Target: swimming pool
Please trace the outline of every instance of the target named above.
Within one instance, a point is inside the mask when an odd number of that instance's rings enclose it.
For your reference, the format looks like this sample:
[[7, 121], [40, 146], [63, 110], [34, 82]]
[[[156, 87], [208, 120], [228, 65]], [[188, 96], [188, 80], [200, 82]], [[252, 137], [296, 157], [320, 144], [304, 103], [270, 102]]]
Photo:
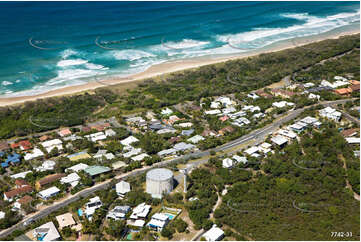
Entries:
[[165, 215], [169, 217], [170, 221], [171, 220], [176, 216], [168, 213], [165, 213]]
[[78, 215], [81, 216], [83, 215], [83, 213], [82, 209], [78, 209]]

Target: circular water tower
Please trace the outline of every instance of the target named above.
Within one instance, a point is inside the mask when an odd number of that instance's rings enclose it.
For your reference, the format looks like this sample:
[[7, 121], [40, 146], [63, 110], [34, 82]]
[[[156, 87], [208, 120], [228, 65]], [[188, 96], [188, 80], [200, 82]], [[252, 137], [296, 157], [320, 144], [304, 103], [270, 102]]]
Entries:
[[167, 194], [171, 192], [173, 188], [173, 173], [171, 170], [163, 168], [156, 168], [158, 169], [153, 169], [147, 172], [146, 177], [146, 192], [150, 194], [154, 198], [162, 198], [162, 196], [165, 192]]

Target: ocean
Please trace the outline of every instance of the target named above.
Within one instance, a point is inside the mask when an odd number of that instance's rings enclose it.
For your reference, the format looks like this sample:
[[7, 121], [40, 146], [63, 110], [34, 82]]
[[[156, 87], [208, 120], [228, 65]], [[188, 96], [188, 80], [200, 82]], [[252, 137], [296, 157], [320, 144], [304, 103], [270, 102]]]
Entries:
[[144, 71], [153, 65], [165, 62], [203, 56], [241, 53], [259, 49], [278, 42], [299, 37], [315, 36], [339, 28], [359, 26], [360, 16], [360, 2], [0, 2], [0, 15], [0, 93], [1, 97], [32, 95], [68, 86], [83, 84], [107, 76], [123, 77]]

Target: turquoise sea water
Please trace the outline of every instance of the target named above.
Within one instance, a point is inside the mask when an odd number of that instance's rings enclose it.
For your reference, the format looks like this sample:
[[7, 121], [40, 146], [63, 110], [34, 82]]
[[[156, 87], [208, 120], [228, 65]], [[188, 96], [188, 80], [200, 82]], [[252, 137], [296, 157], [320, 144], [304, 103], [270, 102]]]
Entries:
[[360, 15], [358, 2], [85, 2], [0, 2], [0, 32], [2, 37], [0, 41], [0, 97], [35, 94], [67, 86], [82, 84], [91, 81], [97, 76], [109, 75], [124, 76], [144, 71], [152, 65], [168, 61], [216, 54], [230, 54], [255, 50], [279, 41], [305, 36], [314, 36], [338, 28], [359, 24]]

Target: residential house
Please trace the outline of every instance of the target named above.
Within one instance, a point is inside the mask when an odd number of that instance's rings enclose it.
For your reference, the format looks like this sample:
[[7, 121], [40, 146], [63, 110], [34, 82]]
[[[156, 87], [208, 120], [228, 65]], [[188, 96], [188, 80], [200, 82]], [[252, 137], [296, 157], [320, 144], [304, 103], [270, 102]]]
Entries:
[[277, 108], [283, 108], [287, 106], [294, 106], [295, 104], [291, 102], [281, 101], [280, 102], [276, 102], [272, 103], [272, 107], [273, 106]]
[[22, 186], [22, 187], [11, 190], [7, 192], [4, 192], [4, 200], [12, 202], [14, 198], [15, 199], [18, 196], [23, 194], [32, 192], [33, 190], [34, 189], [30, 186]]
[[71, 135], [72, 133], [69, 128], [64, 128], [66, 129], [62, 129], [58, 132], [59, 136], [63, 137]]
[[123, 146], [127, 146], [131, 145], [131, 144], [139, 141], [138, 139], [133, 136], [131, 136], [127, 137], [127, 138], [120, 141], [120, 142]]
[[330, 107], [326, 107], [326, 108], [319, 110], [319, 115], [322, 117], [324, 117], [332, 120], [337, 122], [340, 121], [342, 115], [341, 112], [337, 111], [337, 110]]
[[136, 156], [131, 157], [131, 160], [136, 161], [142, 161], [145, 159], [143, 158], [150, 157], [148, 154], [144, 153], [143, 153], [141, 154], [140, 154]]
[[184, 143], [186, 142], [180, 142], [182, 143], [177, 143], [173, 148], [178, 151], [182, 151], [195, 149], [196, 147], [195, 145]]
[[56, 163], [54, 161], [50, 160], [47, 160], [43, 162], [41, 166], [35, 168], [36, 171], [41, 172], [54, 170]]
[[346, 129], [341, 132], [341, 134], [345, 137], [351, 137], [357, 135], [357, 134], [359, 131], [359, 129], [355, 128], [351, 128], [353, 129]]
[[88, 174], [88, 175], [92, 177], [102, 174], [106, 173], [110, 171], [111, 171], [111, 169], [107, 167], [103, 166], [99, 166], [95, 165], [96, 166], [90, 166], [83, 171]]
[[173, 113], [173, 111], [167, 107], [165, 109], [161, 110], [161, 114], [164, 115], [169, 115]]
[[127, 193], [131, 191], [130, 184], [130, 183], [123, 181], [121, 181], [115, 185], [115, 188], [117, 195], [123, 198], [126, 194]]
[[288, 139], [280, 135], [278, 135], [276, 136], [271, 138], [271, 141], [277, 145], [282, 148], [283, 147], [288, 143]]
[[126, 218], [126, 214], [131, 210], [130, 206], [115, 206], [113, 209], [108, 212], [106, 218], [111, 219], [117, 220], [124, 219]]
[[26, 186], [30, 186], [30, 184], [26, 181], [23, 179], [16, 179], [15, 182], [16, 188], [20, 188]]
[[61, 230], [66, 227], [71, 227], [75, 225], [76, 225], [76, 223], [71, 213], [64, 213], [66, 214], [59, 215], [55, 217], [58, 223], [59, 227], [60, 231]]
[[59, 151], [63, 149], [62, 142], [60, 139], [54, 139], [52, 140], [46, 141], [41, 143], [41, 145], [45, 148], [48, 153], [49, 153], [55, 148], [57, 148]]
[[171, 148], [169, 149], [163, 150], [158, 152], [157, 155], [161, 157], [163, 157], [176, 154], [177, 150], [173, 148]]
[[205, 238], [206, 241], [219, 241], [224, 237], [224, 233], [222, 229], [218, 228], [216, 224], [214, 224], [211, 229], [204, 233], [202, 237]]
[[205, 140], [205, 138], [199, 135], [196, 135], [188, 139], [187, 140], [187, 141], [192, 143], [195, 144], [203, 140]]
[[89, 140], [95, 143], [96, 142], [100, 140], [105, 140], [107, 138], [105, 134], [102, 132], [96, 132], [98, 133], [94, 133], [89, 135], [84, 136]]
[[221, 135], [225, 135], [226, 133], [230, 133], [234, 132], [234, 128], [230, 126], [227, 126], [223, 128], [218, 131], [219, 134]]
[[34, 148], [32, 152], [26, 153], [24, 157], [24, 160], [27, 161], [44, 156], [44, 153], [38, 148]]
[[254, 100], [259, 98], [259, 96], [255, 93], [250, 93], [246, 96], [253, 99]]
[[75, 173], [72, 173], [66, 176], [61, 178], [60, 181], [61, 184], [69, 184], [73, 187], [77, 186], [79, 183], [81, 179], [79, 175], [78, 174], [74, 172]]
[[92, 157], [86, 152], [84, 151], [81, 152], [75, 153], [67, 156], [67, 159], [68, 157], [71, 161], [75, 161], [83, 159], [88, 159]]
[[35, 185], [36, 189], [39, 190], [43, 187], [56, 181], [61, 179], [61, 178], [66, 176], [66, 175], [62, 173], [58, 173], [56, 174], [52, 174], [45, 177], [37, 181]]
[[103, 205], [99, 197], [97, 195], [96, 197], [91, 198], [88, 203], [86, 203], [85, 207], [85, 211], [84, 213], [87, 219], [91, 221], [92, 217], [95, 212], [95, 210], [99, 208]]
[[193, 132], [194, 134], [194, 129], [191, 129], [187, 130], [182, 130], [181, 135], [184, 136], [190, 136]]
[[256, 158], [260, 156], [259, 152], [258, 154], [259, 148], [257, 146], [253, 146], [249, 148], [244, 151], [244, 153], [253, 157], [257, 157]]
[[39, 197], [44, 200], [47, 200], [55, 196], [60, 193], [60, 188], [59, 190], [56, 186], [52, 186], [54, 187], [51, 187], [47, 189], [40, 191], [38, 194]]
[[166, 214], [162, 213], [155, 213], [151, 218], [150, 222], [147, 225], [149, 228], [155, 230], [159, 232], [160, 231], [169, 223], [169, 218]]
[[88, 165], [83, 163], [78, 163], [80, 164], [77, 164], [68, 168], [65, 169], [65, 172], [73, 171], [74, 172], [78, 172], [84, 170], [88, 167]]
[[33, 230], [33, 234], [34, 240], [39, 241], [57, 241], [61, 240], [61, 237], [53, 222], [48, 222], [38, 227]]

